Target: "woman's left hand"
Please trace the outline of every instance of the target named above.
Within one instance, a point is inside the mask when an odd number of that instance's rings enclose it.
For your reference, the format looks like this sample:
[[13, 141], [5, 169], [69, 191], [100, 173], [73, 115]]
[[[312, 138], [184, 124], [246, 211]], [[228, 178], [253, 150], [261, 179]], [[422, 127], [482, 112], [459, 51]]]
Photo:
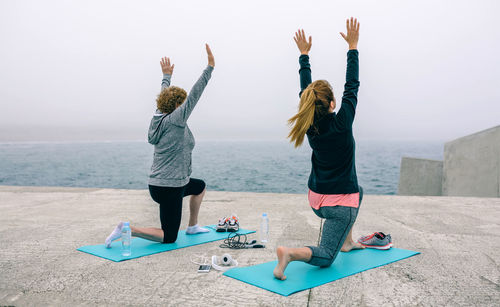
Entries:
[[167, 57], [163, 57], [160, 62], [161, 67], [162, 71], [163, 74], [167, 74], [171, 75], [173, 74], [173, 70], [175, 65], [170, 63], [170, 59]]
[[312, 38], [310, 35], [307, 41], [305, 33], [303, 29], [301, 30], [299, 29], [295, 34], [294, 40], [296, 43], [299, 50], [302, 55], [308, 55], [312, 45]]
[[215, 67], [215, 62], [214, 57], [210, 48], [208, 44], [206, 44], [206, 50], [208, 58], [208, 65], [212, 67]]

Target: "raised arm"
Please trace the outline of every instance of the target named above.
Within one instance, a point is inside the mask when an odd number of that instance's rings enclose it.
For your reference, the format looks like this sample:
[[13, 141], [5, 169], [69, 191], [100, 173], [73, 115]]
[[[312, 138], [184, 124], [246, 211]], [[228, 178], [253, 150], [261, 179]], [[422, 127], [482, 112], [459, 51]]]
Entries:
[[349, 50], [347, 56], [347, 60], [346, 81], [343, 94], [341, 108], [339, 109], [338, 116], [348, 128], [352, 127], [355, 114], [355, 110], [357, 105], [357, 95], [360, 83], [359, 80], [359, 64], [357, 47], [359, 36], [359, 23], [356, 19], [352, 18], [346, 20], [347, 34], [340, 32], [341, 36], [345, 39], [349, 46]]
[[173, 71], [175, 65], [170, 63], [170, 59], [167, 57], [163, 57], [160, 62], [161, 67], [163, 75], [161, 86], [162, 90], [170, 86], [171, 78]]
[[311, 48], [312, 44], [312, 38], [310, 35], [307, 41], [306, 36], [304, 30], [298, 30], [295, 34], [294, 40], [301, 54], [299, 58], [300, 70], [299, 68], [300, 81], [301, 91], [300, 89], [299, 98], [303, 91], [312, 82], [311, 71], [309, 62], [309, 58], [308, 54]]
[[184, 103], [171, 113], [170, 117], [170, 121], [175, 124], [184, 125], [189, 117], [192, 111], [196, 105], [202, 94], [211, 77], [211, 74], [215, 66], [214, 57], [208, 44], [206, 44], [206, 49], [208, 60], [208, 64], [202, 74], [192, 88], [189, 93], [185, 103]]

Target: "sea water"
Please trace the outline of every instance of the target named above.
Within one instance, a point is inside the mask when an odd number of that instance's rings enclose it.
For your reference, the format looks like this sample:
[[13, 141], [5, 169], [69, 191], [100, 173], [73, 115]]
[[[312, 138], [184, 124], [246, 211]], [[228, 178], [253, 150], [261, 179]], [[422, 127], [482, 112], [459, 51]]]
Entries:
[[[39, 186], [88, 187], [132, 189], [147, 189], [148, 175], [153, 155], [153, 146], [144, 141], [121, 142], [31, 143], [0, 143], [0, 185]], [[285, 193], [306, 193], [311, 164], [311, 150], [307, 144], [297, 149], [285, 141], [197, 141], [193, 154], [192, 177], [204, 179], [209, 190]], [[443, 144], [438, 142], [417, 142], [363, 141], [357, 140], [356, 149], [356, 166], [359, 182], [366, 194], [395, 194], [397, 190], [401, 157], [406, 156], [442, 160]]]

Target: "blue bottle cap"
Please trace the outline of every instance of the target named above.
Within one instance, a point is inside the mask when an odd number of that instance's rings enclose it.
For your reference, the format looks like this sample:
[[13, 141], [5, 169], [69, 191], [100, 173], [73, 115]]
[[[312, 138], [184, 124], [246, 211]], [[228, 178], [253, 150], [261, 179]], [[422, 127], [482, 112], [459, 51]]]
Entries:
[[263, 213], [262, 215], [263, 217], [267, 217], [267, 213]]
[[130, 226], [130, 223], [129, 222], [125, 222], [124, 221], [123, 226]]

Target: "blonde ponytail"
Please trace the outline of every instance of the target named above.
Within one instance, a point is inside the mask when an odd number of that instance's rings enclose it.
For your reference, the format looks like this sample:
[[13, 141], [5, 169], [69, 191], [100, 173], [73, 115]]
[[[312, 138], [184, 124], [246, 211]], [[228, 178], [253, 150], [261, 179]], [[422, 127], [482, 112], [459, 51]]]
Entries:
[[301, 96], [298, 113], [287, 121], [292, 128], [288, 136], [290, 138], [290, 142], [294, 142], [295, 147], [299, 147], [303, 143], [304, 137], [307, 131], [314, 122], [315, 104], [316, 99], [316, 95], [313, 89], [308, 87], [303, 92]]
[[330, 102], [335, 100], [334, 99], [332, 88], [330, 84], [325, 80], [318, 80], [311, 83], [302, 93], [299, 105], [299, 109], [298, 113], [288, 120], [288, 124], [292, 127], [288, 137], [295, 147], [298, 147], [302, 145], [305, 136], [310, 127], [314, 125], [316, 121], [324, 117], [328, 112], [330, 106]]

